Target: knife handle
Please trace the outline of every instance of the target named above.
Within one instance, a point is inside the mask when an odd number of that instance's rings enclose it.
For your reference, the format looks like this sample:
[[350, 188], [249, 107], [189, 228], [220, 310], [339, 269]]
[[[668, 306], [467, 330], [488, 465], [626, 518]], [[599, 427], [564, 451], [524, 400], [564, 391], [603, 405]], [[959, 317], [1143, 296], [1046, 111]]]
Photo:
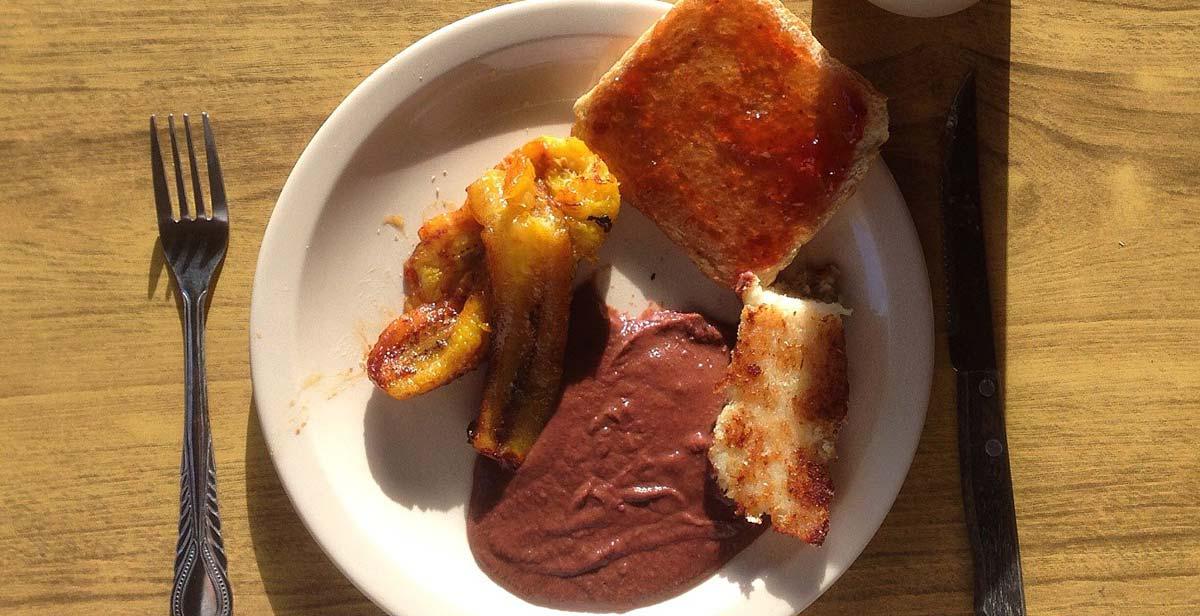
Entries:
[[994, 370], [958, 371], [957, 388], [959, 446], [963, 500], [975, 571], [974, 608], [976, 616], [1022, 616], [1026, 614], [1012, 483], [1010, 472], [1003, 408], [999, 396], [1000, 391], [998, 373]]

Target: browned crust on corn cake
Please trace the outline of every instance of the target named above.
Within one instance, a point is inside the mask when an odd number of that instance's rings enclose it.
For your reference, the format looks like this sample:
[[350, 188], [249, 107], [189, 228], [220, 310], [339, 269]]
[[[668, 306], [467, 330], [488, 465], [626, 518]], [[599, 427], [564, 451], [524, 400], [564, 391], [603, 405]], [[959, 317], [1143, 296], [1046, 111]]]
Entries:
[[849, 391], [843, 326], [840, 312], [819, 312], [804, 316], [778, 306], [767, 303], [745, 306], [726, 382], [729, 402], [718, 419], [710, 456], [720, 484], [742, 513], [752, 516], [769, 515], [774, 528], [813, 544], [822, 544], [828, 531], [833, 488], [828, 465], [836, 458], [834, 445], [847, 413]]

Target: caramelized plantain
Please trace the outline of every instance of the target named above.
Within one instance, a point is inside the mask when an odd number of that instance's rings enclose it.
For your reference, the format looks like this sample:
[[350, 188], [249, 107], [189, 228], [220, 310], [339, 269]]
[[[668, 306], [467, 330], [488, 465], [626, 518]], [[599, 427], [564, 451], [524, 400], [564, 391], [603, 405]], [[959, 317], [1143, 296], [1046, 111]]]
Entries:
[[557, 401], [561, 377], [571, 285], [575, 267], [569, 236], [562, 222], [530, 217], [491, 234], [485, 233], [485, 245], [503, 242], [504, 249], [488, 260], [491, 288], [497, 300], [491, 316], [496, 330], [496, 340], [491, 356], [480, 414], [471, 432], [472, 443], [480, 452], [515, 466], [520, 464], [548, 419]]
[[448, 300], [458, 306], [477, 288], [482, 286], [483, 266], [483, 247], [480, 237], [481, 228], [467, 208], [463, 208], [434, 217], [423, 224], [418, 232], [420, 241], [405, 264], [404, 279], [406, 294], [406, 310], [412, 310], [421, 305]]
[[495, 331], [481, 412], [469, 431], [472, 444], [482, 453], [514, 466], [521, 463], [549, 418], [559, 397], [572, 279], [579, 259], [594, 259], [619, 211], [618, 184], [602, 161], [577, 138], [540, 137], [519, 148], [470, 186], [463, 208], [428, 220], [419, 231], [420, 242], [405, 264], [406, 313], [387, 327], [370, 353], [367, 364], [369, 378], [394, 397], [402, 399], [434, 389], [470, 370], [481, 360]]
[[533, 163], [540, 198], [551, 200], [554, 207], [564, 214], [571, 236], [573, 251], [577, 259], [593, 260], [617, 217], [620, 201], [618, 183], [604, 162], [587, 148], [583, 141], [576, 138], [543, 137], [529, 142], [518, 151]]
[[476, 366], [487, 351], [491, 333], [484, 294], [478, 292], [470, 295], [459, 310], [448, 300], [420, 305], [391, 322], [383, 332], [369, 353], [366, 364], [368, 377], [395, 399], [403, 399], [429, 391], [449, 382]]
[[481, 226], [492, 306], [491, 321], [497, 329], [480, 414], [469, 434], [476, 449], [511, 466], [520, 465], [550, 416], [559, 395], [572, 280], [578, 259], [594, 257], [620, 207], [616, 183], [602, 163], [579, 140], [542, 137], [520, 148], [468, 188], [467, 206]]

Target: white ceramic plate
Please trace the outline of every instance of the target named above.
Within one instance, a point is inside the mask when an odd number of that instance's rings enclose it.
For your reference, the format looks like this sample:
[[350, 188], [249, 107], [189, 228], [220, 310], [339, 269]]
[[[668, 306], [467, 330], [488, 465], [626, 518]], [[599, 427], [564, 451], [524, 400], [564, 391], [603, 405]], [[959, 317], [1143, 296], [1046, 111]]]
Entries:
[[[479, 371], [428, 395], [400, 403], [374, 390], [359, 368], [365, 349], [402, 304], [401, 271], [422, 219], [462, 201], [465, 185], [515, 147], [538, 134], [568, 134], [572, 103], [668, 5], [646, 0], [533, 0], [486, 11], [441, 29], [394, 57], [356, 88], [317, 132], [288, 179], [266, 231], [254, 284], [250, 326], [254, 396], [269, 449], [287, 492], [308, 529], [345, 574], [369, 597], [394, 615], [547, 614], [555, 612], [529, 605], [491, 582], [475, 565], [465, 537], [464, 504], [468, 497], [473, 454], [464, 431], [478, 404]], [[932, 369], [931, 304], [922, 253], [903, 199], [882, 161], [877, 161], [855, 196], [804, 251], [802, 258], [841, 266], [845, 303], [855, 310], [847, 325], [851, 386], [849, 418], [834, 471], [837, 493], [828, 540], [819, 550], [769, 532], [706, 582], [678, 597], [633, 612], [637, 614], [793, 614], [808, 605], [849, 567], [880, 525], [904, 480], [923, 425]], [[608, 303], [639, 312], [651, 298], [670, 308], [697, 310], [733, 322], [739, 309], [734, 295], [710, 282], [634, 208], [625, 206], [601, 257], [611, 267]], [[398, 213], [407, 223], [402, 233], [384, 224], [384, 218]]]

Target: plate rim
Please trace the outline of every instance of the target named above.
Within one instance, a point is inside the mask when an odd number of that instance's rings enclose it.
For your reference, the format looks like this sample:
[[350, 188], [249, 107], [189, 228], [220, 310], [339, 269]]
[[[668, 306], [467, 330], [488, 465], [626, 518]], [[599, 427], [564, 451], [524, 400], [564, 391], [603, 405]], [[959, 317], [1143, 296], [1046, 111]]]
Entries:
[[[281, 244], [295, 239], [285, 234], [283, 226], [291, 221], [284, 219], [302, 215], [284, 206], [295, 201], [304, 179], [313, 177], [319, 153], [331, 147], [340, 148], [338, 131], [348, 124], [361, 126], [370, 122], [349, 116], [397, 71], [446, 39], [491, 21], [528, 17], [545, 12], [622, 12], [652, 11], [660, 15], [670, 8], [670, 4], [656, 0], [524, 0], [471, 14], [425, 35], [380, 65], [350, 91], [322, 123], [306, 145], [292, 168], [271, 212], [258, 253], [251, 291], [249, 327], [252, 398], [270, 458], [290, 503], [307, 531], [342, 575], [372, 602], [389, 613], [410, 614], [413, 607], [396, 605], [373, 588], [337, 555], [340, 551], [319, 532], [313, 511], [301, 505], [309, 501], [297, 471], [281, 461], [277, 443], [267, 429], [273, 422], [265, 417], [267, 387], [261, 387], [267, 358], [260, 336], [264, 319], [270, 319], [264, 298], [271, 283], [266, 274], [272, 270], [272, 256], [284, 248]], [[929, 334], [920, 338], [930, 359], [923, 383], [914, 383], [919, 404], [919, 426], [905, 456], [904, 475], [891, 492], [884, 515], [858, 546], [851, 548], [853, 556], [843, 568], [827, 578], [811, 600], [818, 598], [850, 568], [877, 533], [905, 483], [919, 444], [927, 414], [934, 370], [934, 318], [927, 264], [911, 213], [904, 207], [902, 234], [916, 243], [921, 286], [914, 295], [929, 317], [917, 326]], [[878, 156], [876, 160], [894, 200], [906, 207], [906, 202], [887, 166]], [[597, 26], [576, 32], [555, 34], [613, 34]], [[447, 68], [461, 62], [459, 56], [445, 56], [438, 61]], [[507, 44], [519, 44], [534, 38], [522, 34], [508, 37]], [[300, 274], [303, 264], [287, 265]], [[795, 608], [805, 610], [811, 602]], [[421, 85], [412, 84], [414, 93]]]

